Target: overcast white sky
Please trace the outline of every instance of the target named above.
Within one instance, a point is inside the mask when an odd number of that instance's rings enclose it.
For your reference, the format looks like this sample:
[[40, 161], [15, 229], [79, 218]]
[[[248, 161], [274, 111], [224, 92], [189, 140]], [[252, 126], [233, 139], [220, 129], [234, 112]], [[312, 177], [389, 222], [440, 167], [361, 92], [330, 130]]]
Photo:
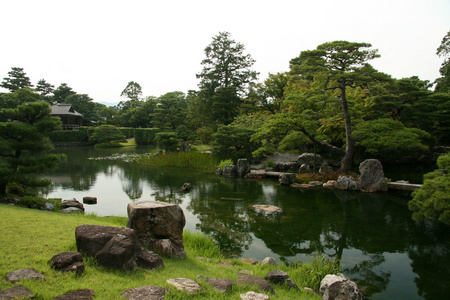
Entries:
[[123, 99], [119, 96], [129, 81], [138, 82], [142, 87], [144, 96], [159, 96], [168, 92], [197, 89], [198, 80], [195, 75], [203, 69], [200, 63], [204, 56], [204, 49], [220, 31], [229, 31], [234, 40], [244, 44], [247, 52], [256, 60], [254, 70], [259, 71], [261, 83], [269, 73], [289, 71], [289, 60], [299, 55], [301, 51], [314, 49], [321, 43], [337, 40], [371, 43], [382, 56], [371, 62], [375, 68], [396, 78], [415, 76], [432, 81], [439, 76], [439, 68], [443, 60], [435, 54], [442, 39], [450, 29], [450, 0], [272, 0], [230, 0], [226, 1], [204, 0], [106, 0], [39, 0], [21, 0], [9, 1], [1, 0], [0, 5], [1, 44], [0, 49], [0, 81], [14, 67], [22, 67], [34, 85], [42, 78], [56, 87], [65, 82], [78, 93], [87, 94], [98, 102], [117, 102]]

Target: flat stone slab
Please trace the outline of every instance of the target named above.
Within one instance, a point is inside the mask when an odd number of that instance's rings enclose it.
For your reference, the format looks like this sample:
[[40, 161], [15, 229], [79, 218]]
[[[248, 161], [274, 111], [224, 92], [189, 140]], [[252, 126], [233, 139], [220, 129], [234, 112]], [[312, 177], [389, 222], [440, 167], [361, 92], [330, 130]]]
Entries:
[[275, 294], [275, 291], [273, 287], [269, 282], [264, 279], [260, 277], [249, 275], [245, 275], [239, 274], [237, 281], [238, 284], [246, 284], [251, 286], [255, 286], [259, 291], [270, 292], [271, 294]]
[[267, 300], [271, 298], [268, 295], [254, 292], [252, 291], [251, 291], [244, 294], [240, 294], [240, 298], [243, 300]]
[[162, 287], [158, 286], [142, 286], [144, 287], [139, 287], [131, 289], [126, 290], [122, 292], [121, 291], [121, 296], [129, 300], [140, 300], [144, 299], [153, 300], [161, 300], [165, 299], [166, 289]]
[[33, 298], [35, 294], [31, 291], [22, 285], [17, 285], [13, 287], [2, 291], [0, 291], [0, 299], [28, 299]]
[[225, 293], [230, 292], [234, 284], [234, 281], [230, 279], [222, 278], [217, 278], [205, 277], [201, 275], [197, 275], [197, 280], [202, 280], [209, 284], [213, 289], [214, 290], [220, 293]]
[[387, 182], [387, 185], [388, 189], [402, 190], [407, 191], [413, 191], [420, 188], [423, 185], [419, 184], [404, 183], [398, 182]]
[[5, 276], [5, 279], [10, 282], [13, 283], [24, 280], [29, 279], [37, 280], [46, 278], [45, 277], [45, 276], [33, 269], [25, 268], [24, 269], [20, 269], [13, 271], [9, 273]]
[[282, 209], [278, 207], [269, 205], [251, 205], [247, 207], [249, 208], [249, 209], [259, 214], [266, 215], [282, 214]]
[[168, 279], [166, 282], [170, 285], [174, 286], [177, 290], [184, 291], [189, 294], [193, 294], [201, 290], [201, 286], [196, 282], [190, 279], [184, 278], [176, 278], [172, 279]]
[[77, 290], [71, 291], [63, 295], [57, 297], [52, 300], [93, 300], [95, 297], [95, 293], [93, 290], [89, 289], [84, 289], [80, 290]]

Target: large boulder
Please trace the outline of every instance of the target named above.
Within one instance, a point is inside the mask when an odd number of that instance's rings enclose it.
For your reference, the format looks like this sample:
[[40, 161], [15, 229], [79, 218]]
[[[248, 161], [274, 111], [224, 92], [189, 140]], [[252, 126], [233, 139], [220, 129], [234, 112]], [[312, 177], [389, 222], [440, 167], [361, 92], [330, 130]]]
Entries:
[[362, 191], [367, 192], [388, 191], [387, 185], [387, 181], [384, 176], [383, 166], [379, 160], [373, 159], [367, 159], [361, 163], [359, 167], [360, 174], [359, 181]]
[[229, 166], [225, 166], [223, 169], [222, 175], [228, 177], [235, 177], [237, 174], [237, 169], [235, 165], [227, 165]]
[[139, 242], [135, 233], [132, 229], [119, 227], [114, 227], [94, 225], [81, 225], [76, 228], [75, 234], [78, 251], [82, 252], [89, 256], [96, 258], [100, 265], [108, 268], [112, 268], [126, 271], [135, 269], [137, 267], [136, 260], [136, 252], [139, 247]]
[[265, 279], [270, 282], [277, 285], [285, 285], [290, 288], [292, 288], [296, 290], [299, 290], [298, 286], [292, 281], [290, 277], [286, 272], [279, 270], [275, 270], [271, 271], [265, 275]]
[[352, 281], [348, 278], [341, 274], [339, 275], [333, 275], [329, 274], [324, 277], [321, 282], [320, 287], [320, 292], [322, 296], [322, 300], [363, 300], [364, 297], [355, 282]]
[[281, 173], [283, 174], [279, 175], [279, 179], [280, 185], [287, 186], [288, 186], [295, 182], [296, 178], [296, 174], [294, 173]]
[[247, 159], [238, 159], [236, 166], [237, 175], [240, 177], [244, 177], [246, 174], [250, 172], [250, 164]]
[[77, 208], [82, 211], [85, 212], [84, 205], [74, 198], [72, 199], [63, 200], [60, 205], [62, 210], [69, 208]]
[[128, 219], [127, 227], [133, 229], [141, 243], [149, 249], [163, 255], [174, 258], [186, 258], [186, 253], [184, 252], [183, 237], [183, 229], [186, 223], [185, 216], [182, 209], [178, 205], [163, 202], [153, 201], [142, 201], [128, 204]]
[[314, 166], [314, 162], [316, 167], [319, 167], [323, 162], [321, 155], [312, 153], [302, 153], [297, 159], [297, 164], [301, 166], [303, 164], [309, 165], [310, 166]]

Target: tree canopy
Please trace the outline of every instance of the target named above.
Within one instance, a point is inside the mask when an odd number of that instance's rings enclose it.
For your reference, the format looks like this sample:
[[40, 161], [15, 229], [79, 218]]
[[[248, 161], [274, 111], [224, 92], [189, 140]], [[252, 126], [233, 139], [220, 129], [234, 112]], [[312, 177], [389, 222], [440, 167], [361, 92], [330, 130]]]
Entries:
[[23, 68], [16, 67], [12, 67], [11, 69], [12, 70], [8, 72], [8, 77], [3, 78], [3, 80], [0, 85], [0, 86], [9, 90], [11, 91], [9, 92], [14, 92], [22, 88], [30, 88], [34, 86], [31, 83], [29, 78], [24, 71]]

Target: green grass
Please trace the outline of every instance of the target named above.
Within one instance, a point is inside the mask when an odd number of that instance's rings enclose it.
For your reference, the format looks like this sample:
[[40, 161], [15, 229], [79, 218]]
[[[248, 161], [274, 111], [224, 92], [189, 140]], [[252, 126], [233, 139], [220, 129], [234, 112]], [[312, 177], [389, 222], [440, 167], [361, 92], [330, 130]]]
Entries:
[[[47, 262], [57, 253], [69, 251], [76, 251], [75, 232], [76, 227], [83, 224], [90, 224], [110, 226], [124, 226], [127, 218], [113, 217], [105, 218], [81, 214], [69, 215], [0, 204], [0, 278], [4, 276], [11, 271], [22, 268], [32, 268], [45, 275], [45, 280], [25, 280], [15, 284], [21, 284], [37, 294], [35, 299], [50, 299], [73, 290], [90, 288], [94, 290], [96, 299], [124, 299], [119, 295], [123, 290], [148, 285], [154, 285], [168, 288], [173, 292], [165, 299], [240, 299], [239, 295], [251, 290], [248, 286], [235, 286], [230, 294], [223, 295], [216, 292], [203, 282], [196, 280], [197, 274], [209, 277], [237, 279], [237, 271], [244, 269], [251, 270], [255, 276], [264, 277], [270, 270], [279, 269], [288, 273], [294, 282], [301, 286], [311, 278], [318, 277], [314, 270], [319, 266], [323, 266], [324, 261], [315, 264], [299, 264], [292, 266], [283, 265], [266, 267], [247, 265], [236, 259], [231, 261], [235, 267], [226, 267], [218, 266], [217, 262], [223, 260], [214, 243], [202, 234], [185, 232], [184, 237], [185, 250], [188, 255], [186, 260], [179, 260], [164, 258], [165, 268], [153, 271], [139, 270], [132, 272], [124, 272], [106, 269], [97, 265], [95, 260], [84, 257], [86, 269], [82, 276], [77, 276], [71, 273], [63, 273], [55, 271], [48, 266]], [[203, 288], [202, 292], [194, 296], [189, 296], [176, 290], [167, 284], [165, 280], [179, 277], [183, 277], [195, 280], [201, 284]], [[320, 296], [314, 295], [304, 291], [293, 291], [280, 286], [275, 286], [276, 294], [271, 295], [271, 299], [320, 299]], [[0, 291], [15, 286], [5, 280], [0, 280]], [[211, 261], [201, 260], [196, 256], [211, 257]]]
[[177, 152], [169, 153], [158, 155], [148, 155], [142, 156], [135, 161], [136, 163], [140, 164], [153, 166], [160, 167], [174, 167], [191, 168], [203, 170], [209, 172], [214, 172], [216, 167], [218, 163], [216, 158], [213, 155], [192, 151], [190, 152]]

